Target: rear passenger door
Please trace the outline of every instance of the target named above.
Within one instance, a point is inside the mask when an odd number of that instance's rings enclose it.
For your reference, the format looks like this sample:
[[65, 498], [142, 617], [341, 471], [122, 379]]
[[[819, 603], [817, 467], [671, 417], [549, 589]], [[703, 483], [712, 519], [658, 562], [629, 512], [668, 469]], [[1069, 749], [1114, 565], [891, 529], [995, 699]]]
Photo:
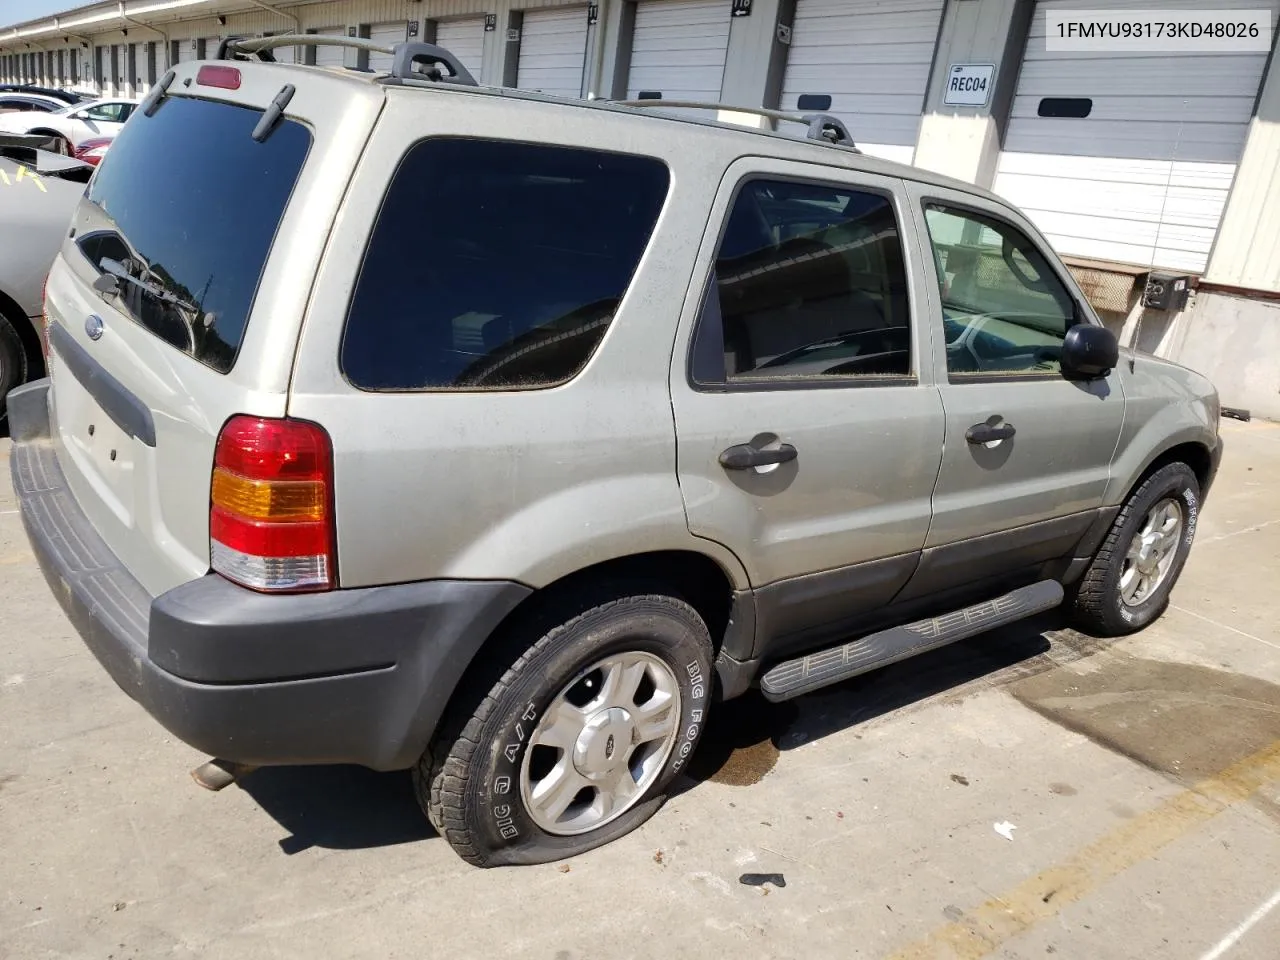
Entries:
[[1009, 208], [973, 195], [922, 185], [911, 185], [931, 283], [931, 324], [938, 350], [938, 376], [946, 420], [945, 451], [933, 502], [934, 515], [922, 568], [907, 594], [926, 593], [997, 577], [1037, 578], [1038, 564], [1068, 556], [1099, 513], [1124, 417], [1124, 396], [1117, 373], [1092, 381], [1068, 381], [1060, 371], [1061, 349], [1067, 330], [1078, 323], [1097, 323], [1070, 275], [1027, 221]]
[[831, 168], [755, 158], [733, 164], [722, 183], [694, 273], [697, 296], [683, 320], [670, 375], [680, 483], [691, 532], [734, 550], [757, 589], [758, 635], [774, 654], [891, 599], [914, 571], [930, 523], [930, 499], [940, 461], [943, 421], [929, 340], [912, 319], [925, 297], [916, 245], [904, 242], [903, 184], [895, 179]]

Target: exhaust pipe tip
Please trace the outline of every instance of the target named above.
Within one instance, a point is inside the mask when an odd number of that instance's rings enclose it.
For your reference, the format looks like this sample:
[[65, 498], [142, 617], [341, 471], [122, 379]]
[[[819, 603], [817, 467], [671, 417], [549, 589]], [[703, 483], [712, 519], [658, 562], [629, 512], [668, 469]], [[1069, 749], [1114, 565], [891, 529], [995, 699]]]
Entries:
[[198, 785], [210, 791], [217, 792], [233, 784], [258, 768], [252, 765], [242, 764], [216, 758], [212, 758], [191, 771], [191, 776]]

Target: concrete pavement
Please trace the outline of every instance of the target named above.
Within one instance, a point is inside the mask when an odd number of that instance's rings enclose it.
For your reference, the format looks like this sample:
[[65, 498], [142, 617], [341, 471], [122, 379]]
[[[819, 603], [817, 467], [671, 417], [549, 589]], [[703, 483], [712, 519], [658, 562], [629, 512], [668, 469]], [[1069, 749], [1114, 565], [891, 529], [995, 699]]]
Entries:
[[[204, 758], [172, 739], [111, 683], [61, 615], [29, 553], [8, 482], [7, 440], [0, 451], [0, 958], [538, 957], [553, 960], [671, 956], [975, 958], [1152, 958], [1275, 960], [1280, 956], [1280, 905], [1264, 911], [1280, 882], [1280, 426], [1223, 422], [1228, 445], [1221, 475], [1202, 515], [1192, 556], [1166, 617], [1140, 635], [1113, 644], [1082, 637], [1048, 616], [960, 644], [780, 707], [753, 698], [729, 705], [711, 723], [692, 780], [651, 823], [622, 841], [566, 864], [489, 872], [468, 868], [437, 838], [415, 808], [407, 777], [347, 768], [266, 770], [217, 795], [197, 789], [186, 772]], [[786, 888], [743, 886], [743, 872], [783, 873]], [[1009, 841], [993, 827], [1012, 823]]]

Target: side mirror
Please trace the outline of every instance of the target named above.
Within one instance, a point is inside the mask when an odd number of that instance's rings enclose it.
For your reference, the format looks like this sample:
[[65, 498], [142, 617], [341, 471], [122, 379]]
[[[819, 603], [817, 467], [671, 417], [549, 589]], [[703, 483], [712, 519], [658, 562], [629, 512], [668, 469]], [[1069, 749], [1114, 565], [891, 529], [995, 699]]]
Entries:
[[1071, 328], [1065, 336], [1061, 354], [1061, 368], [1064, 376], [1070, 379], [1097, 379], [1105, 376], [1119, 363], [1119, 345], [1116, 336], [1107, 328], [1083, 322]]
[[86, 119], [87, 115], [86, 111], [82, 110], [78, 110], [70, 113], [70, 119], [79, 120]]

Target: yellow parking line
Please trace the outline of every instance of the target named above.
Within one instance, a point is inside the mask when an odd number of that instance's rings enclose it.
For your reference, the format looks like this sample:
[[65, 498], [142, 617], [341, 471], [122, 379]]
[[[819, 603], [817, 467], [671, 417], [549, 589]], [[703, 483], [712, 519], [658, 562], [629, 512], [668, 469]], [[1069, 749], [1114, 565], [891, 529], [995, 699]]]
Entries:
[[1229, 807], [1246, 800], [1264, 784], [1280, 778], [1280, 740], [1168, 800], [1083, 848], [1069, 859], [1029, 879], [1002, 896], [993, 898], [966, 914], [964, 919], [948, 924], [893, 954], [891, 960], [977, 960], [991, 953], [1012, 938], [1060, 912], [1064, 907], [1081, 899], [1103, 884]]

